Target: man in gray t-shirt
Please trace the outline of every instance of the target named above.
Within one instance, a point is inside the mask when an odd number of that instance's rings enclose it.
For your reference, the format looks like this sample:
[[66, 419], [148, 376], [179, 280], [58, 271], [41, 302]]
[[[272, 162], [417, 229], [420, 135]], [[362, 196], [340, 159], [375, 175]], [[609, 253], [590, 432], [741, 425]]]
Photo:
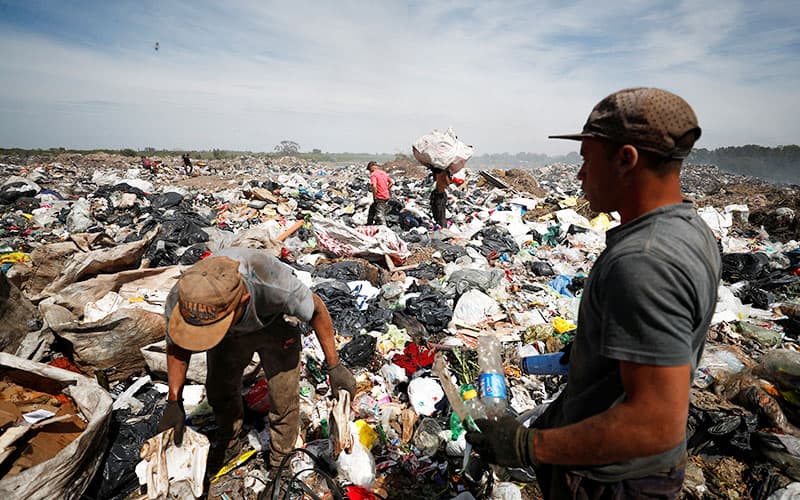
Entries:
[[701, 132], [694, 112], [682, 98], [657, 88], [624, 89], [607, 97], [594, 108], [581, 134], [554, 137], [582, 140], [581, 154], [585, 162], [577, 175], [593, 211], [621, 213], [621, 226], [607, 232], [607, 246], [592, 268], [581, 299], [577, 331], [569, 359], [569, 372], [566, 388], [529, 430], [521, 426], [513, 417], [477, 422], [483, 433], [468, 433], [467, 438], [488, 461], [514, 467], [533, 466], [545, 498], [580, 498], [677, 497], [683, 482], [686, 453], [685, 437], [691, 379], [702, 354], [705, 338], [715, 307], [721, 266], [717, 243], [692, 206], [681, 202], [680, 167]]
[[264, 251], [245, 248], [229, 248], [197, 263], [183, 273], [167, 298], [165, 312], [167, 327], [167, 362], [169, 389], [167, 406], [158, 427], [159, 432], [173, 427], [176, 445], [181, 443], [185, 416], [182, 404], [182, 392], [191, 353], [206, 351], [208, 368], [206, 386], [209, 402], [213, 408], [217, 425], [216, 442], [208, 461], [210, 474], [222, 465], [227, 446], [241, 429], [243, 412], [241, 393], [243, 371], [257, 351], [269, 386], [270, 464], [275, 467], [294, 448], [299, 430], [299, 366], [301, 347], [300, 329], [285, 320], [284, 315], [293, 316], [311, 325], [320, 341], [330, 373], [331, 390], [335, 396], [342, 388], [355, 395], [355, 380], [349, 370], [339, 363], [331, 318], [322, 300], [298, 280], [291, 268]]

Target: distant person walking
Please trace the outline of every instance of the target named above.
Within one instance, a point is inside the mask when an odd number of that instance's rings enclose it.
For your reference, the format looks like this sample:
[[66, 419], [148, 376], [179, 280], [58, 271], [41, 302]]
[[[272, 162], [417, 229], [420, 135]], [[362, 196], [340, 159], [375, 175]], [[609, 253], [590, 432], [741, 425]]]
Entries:
[[182, 155], [183, 164], [187, 175], [191, 176], [193, 172], [193, 166], [190, 158], [187, 152]]
[[372, 187], [373, 201], [369, 209], [367, 225], [380, 224], [385, 225], [385, 219], [389, 198], [390, 200], [390, 189], [394, 184], [392, 180], [386, 172], [380, 168], [376, 162], [370, 161], [367, 166], [370, 173], [370, 183]]
[[446, 190], [452, 181], [452, 177], [448, 169], [442, 170], [436, 169], [432, 171], [435, 183], [434, 189], [431, 193], [430, 200], [432, 216], [437, 225], [443, 228], [447, 227], [446, 209], [447, 207], [447, 195]]

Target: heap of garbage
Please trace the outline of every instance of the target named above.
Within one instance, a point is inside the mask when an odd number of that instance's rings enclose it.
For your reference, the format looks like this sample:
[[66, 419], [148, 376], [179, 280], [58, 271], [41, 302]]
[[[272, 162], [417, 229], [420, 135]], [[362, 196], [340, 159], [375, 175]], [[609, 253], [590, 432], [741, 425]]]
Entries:
[[[325, 302], [333, 317], [341, 361], [353, 370], [359, 385], [354, 399], [332, 397], [325, 376], [322, 351], [313, 335], [304, 335], [300, 391], [302, 451], [290, 456], [286, 466], [297, 473], [270, 478], [260, 450], [269, 448], [268, 392], [256, 357], [246, 371], [244, 394], [248, 435], [238, 459], [213, 477], [209, 497], [258, 499], [272, 480], [287, 498], [335, 493], [348, 498], [539, 498], [536, 483], [465, 459], [464, 427], [454, 414], [453, 391], [467, 403], [474, 397], [479, 361], [475, 347], [484, 335], [498, 340], [508, 392], [508, 411], [523, 418], [556, 397], [565, 380], [563, 375], [527, 375], [520, 360], [557, 352], [574, 336], [582, 286], [605, 242], [605, 232], [619, 223], [617, 214], [591, 213], [576, 177], [579, 166], [561, 164], [530, 170], [457, 171], [448, 193], [448, 227], [435, 230], [428, 202], [432, 181], [426, 168], [405, 157], [382, 166], [395, 181], [385, 226], [365, 226], [372, 195], [365, 166], [317, 164], [293, 157], [277, 158], [251, 156], [196, 163], [190, 176], [179, 157], [159, 158], [158, 169], [143, 169], [134, 159], [110, 154], [66, 154], [53, 158], [0, 158], [0, 319], [5, 327], [0, 343], [0, 491], [32, 498], [126, 498], [137, 495], [199, 496], [203, 492], [201, 464], [216, 425], [204, 393], [205, 355], [192, 356], [184, 398], [189, 429], [181, 452], [155, 430], [166, 400], [166, 363], [163, 313], [166, 296], [183, 269], [223, 248], [239, 246], [263, 249], [282, 259]], [[689, 166], [683, 171], [683, 189], [719, 240], [724, 268], [717, 308], [694, 384], [687, 432], [690, 457], [683, 495], [687, 498], [789, 498], [800, 490], [800, 190], [730, 175], [710, 166]], [[169, 477], [158, 467], [173, 463]]]

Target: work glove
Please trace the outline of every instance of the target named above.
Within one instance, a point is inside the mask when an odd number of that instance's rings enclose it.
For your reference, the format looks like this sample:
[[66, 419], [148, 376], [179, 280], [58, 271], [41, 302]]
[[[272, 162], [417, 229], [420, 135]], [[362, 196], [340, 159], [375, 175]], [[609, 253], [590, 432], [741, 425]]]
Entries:
[[178, 400], [168, 400], [163, 414], [157, 426], [157, 432], [160, 433], [170, 428], [174, 428], [173, 436], [175, 445], [181, 446], [184, 432], [185, 420], [186, 417], [182, 402]]
[[535, 429], [524, 428], [513, 416], [505, 416], [497, 420], [480, 419], [474, 420], [481, 432], [467, 432], [465, 437], [467, 442], [471, 444], [481, 457], [488, 462], [506, 467], [520, 468], [537, 465], [534, 452], [534, 437]]
[[343, 389], [350, 393], [351, 400], [355, 397], [356, 387], [356, 381], [349, 369], [348, 369], [339, 362], [332, 367], [329, 368], [330, 386], [333, 394], [338, 395], [339, 390]]

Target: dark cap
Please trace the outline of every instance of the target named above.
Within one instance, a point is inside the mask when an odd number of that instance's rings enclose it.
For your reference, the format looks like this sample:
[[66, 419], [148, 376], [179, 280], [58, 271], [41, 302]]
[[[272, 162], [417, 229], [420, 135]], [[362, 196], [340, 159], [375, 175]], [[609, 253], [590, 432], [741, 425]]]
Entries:
[[204, 351], [210, 349], [220, 342], [232, 324], [235, 317], [236, 308], [247, 290], [239, 272], [239, 264], [236, 260], [221, 256], [203, 259], [184, 272], [177, 282], [178, 300], [171, 313], [168, 325], [168, 333], [171, 340], [180, 347], [192, 351]]
[[690, 105], [680, 97], [663, 89], [639, 87], [621, 90], [610, 95], [598, 103], [589, 115], [582, 132], [578, 134], [549, 136], [550, 138], [580, 140], [590, 137], [603, 139], [624, 144], [631, 144], [643, 150], [653, 152], [663, 157], [673, 159], [683, 159], [687, 157], [701, 132], [696, 115]]

